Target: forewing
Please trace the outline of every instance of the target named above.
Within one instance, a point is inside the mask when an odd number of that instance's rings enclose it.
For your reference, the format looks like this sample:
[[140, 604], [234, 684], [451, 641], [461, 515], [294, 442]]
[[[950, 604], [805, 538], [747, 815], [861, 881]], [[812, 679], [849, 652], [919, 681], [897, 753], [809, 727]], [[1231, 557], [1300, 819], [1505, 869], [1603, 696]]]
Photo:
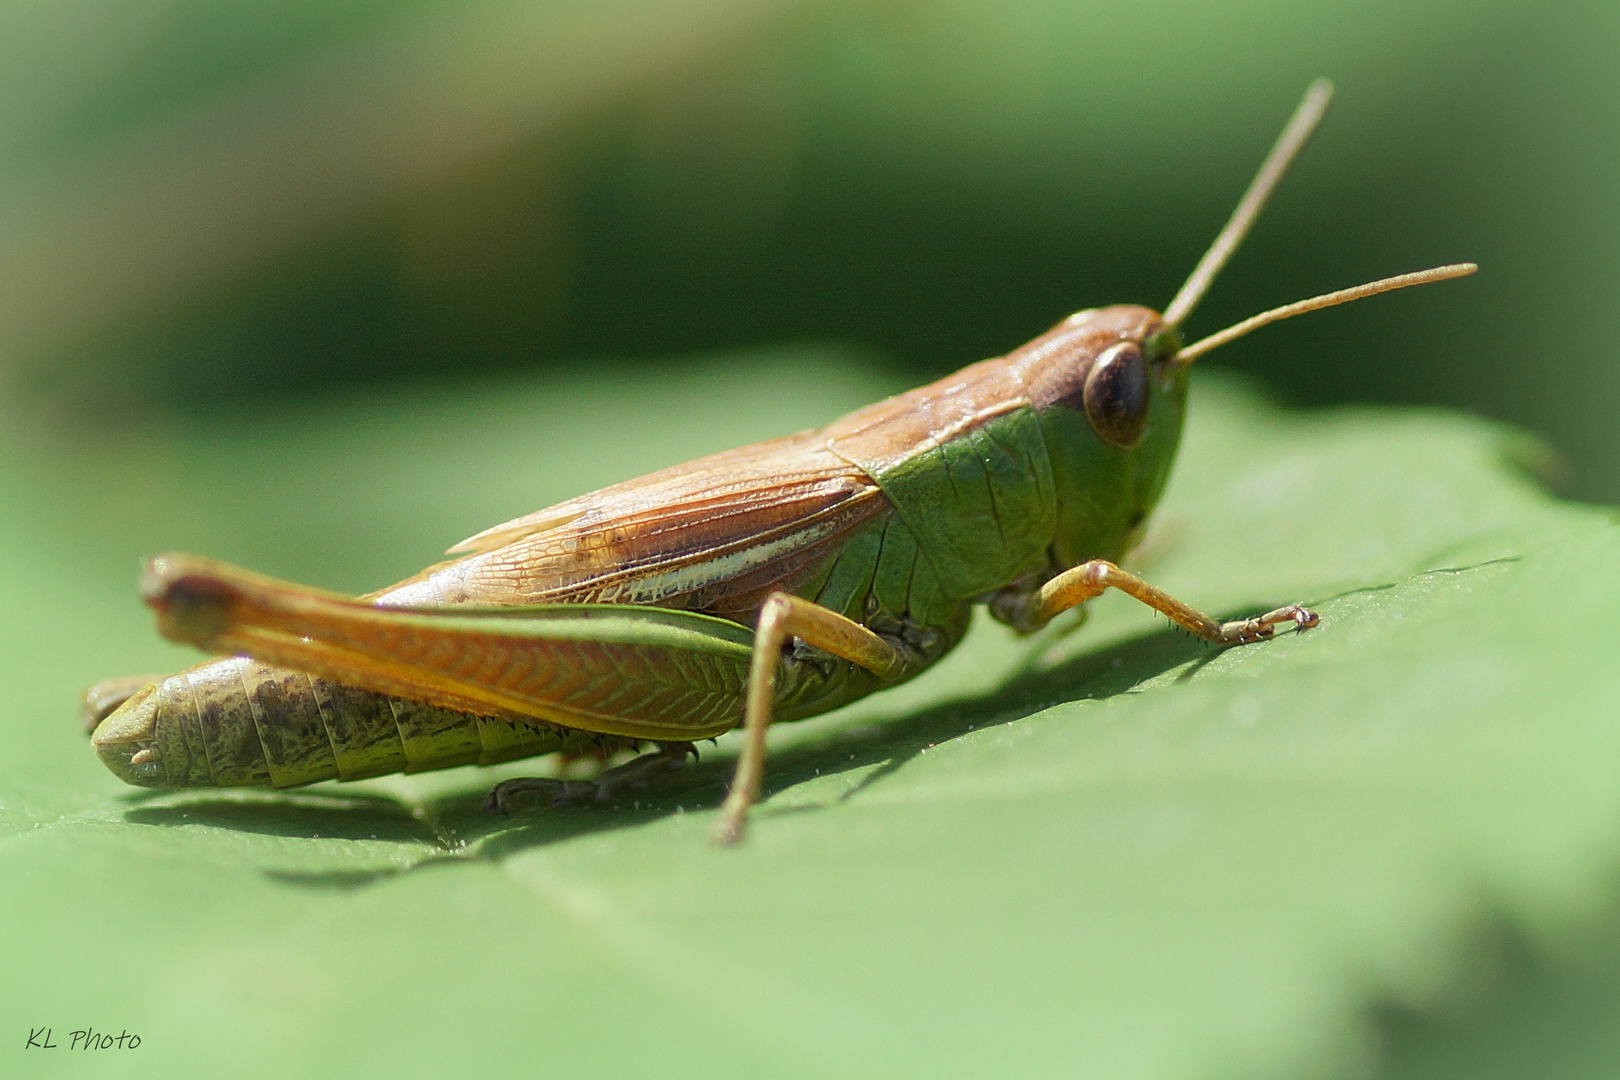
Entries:
[[792, 591], [809, 578], [849, 535], [888, 506], [876, 484], [859, 468], [827, 450], [819, 433], [810, 432], [718, 454], [594, 492], [488, 530], [453, 548], [472, 553], [435, 567], [375, 597], [383, 605], [520, 605], [574, 603], [653, 605], [745, 618], [774, 588]]

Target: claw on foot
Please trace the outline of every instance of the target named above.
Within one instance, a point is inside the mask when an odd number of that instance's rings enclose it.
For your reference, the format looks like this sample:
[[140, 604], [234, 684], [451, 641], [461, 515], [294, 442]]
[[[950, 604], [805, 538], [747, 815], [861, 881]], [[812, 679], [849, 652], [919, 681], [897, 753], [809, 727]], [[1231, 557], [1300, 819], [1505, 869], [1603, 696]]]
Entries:
[[1275, 625], [1291, 621], [1301, 630], [1316, 626], [1320, 621], [1319, 614], [1300, 605], [1296, 604], [1274, 610], [1258, 617], [1223, 624], [1220, 631], [1222, 639], [1233, 644], [1245, 644], [1273, 637]]
[[713, 841], [722, 846], [730, 846], [739, 842], [743, 837], [746, 819], [745, 815], [731, 813], [723, 809], [722, 813], [711, 834]]
[[548, 778], [516, 778], [498, 783], [488, 795], [483, 805], [484, 813], [508, 815], [518, 806], [514, 796], [530, 792], [541, 792], [540, 806], [553, 807], [561, 805], [566, 782]]

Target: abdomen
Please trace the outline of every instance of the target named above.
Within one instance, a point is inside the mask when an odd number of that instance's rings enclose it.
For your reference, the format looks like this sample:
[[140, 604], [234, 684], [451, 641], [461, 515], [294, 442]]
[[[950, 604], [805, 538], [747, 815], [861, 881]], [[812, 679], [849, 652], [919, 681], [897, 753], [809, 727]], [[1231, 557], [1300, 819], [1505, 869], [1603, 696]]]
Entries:
[[[126, 781], [144, 787], [249, 786], [284, 788], [330, 779], [353, 780], [400, 772], [410, 773], [470, 764], [485, 765], [557, 751], [577, 754], [604, 753], [635, 746], [637, 740], [564, 728], [538, 720], [477, 716], [333, 683], [298, 672], [242, 658], [228, 658], [201, 665], [140, 691], [118, 710], [121, 730], [97, 729], [96, 748], [108, 767]], [[136, 731], [147, 736], [133, 741], [127, 736]]]

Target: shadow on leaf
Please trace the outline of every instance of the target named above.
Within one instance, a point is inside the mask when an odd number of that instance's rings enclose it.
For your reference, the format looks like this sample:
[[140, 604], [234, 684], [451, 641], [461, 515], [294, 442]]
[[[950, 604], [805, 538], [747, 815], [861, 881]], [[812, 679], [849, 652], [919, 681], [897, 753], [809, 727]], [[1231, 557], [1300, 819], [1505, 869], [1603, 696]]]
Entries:
[[271, 835], [356, 840], [417, 841], [431, 837], [431, 830], [407, 807], [396, 800], [378, 794], [355, 792], [336, 796], [299, 792], [234, 792], [204, 795], [195, 791], [185, 791], [182, 800], [163, 805], [145, 805], [124, 811], [124, 820], [143, 824], [167, 826], [204, 826]]

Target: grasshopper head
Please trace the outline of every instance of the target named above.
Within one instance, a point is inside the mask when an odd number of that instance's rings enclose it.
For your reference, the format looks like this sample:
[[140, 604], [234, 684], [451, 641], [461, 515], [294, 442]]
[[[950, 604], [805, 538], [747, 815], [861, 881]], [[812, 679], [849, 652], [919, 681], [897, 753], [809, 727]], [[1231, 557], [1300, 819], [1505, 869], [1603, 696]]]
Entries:
[[1039, 414], [1056, 482], [1059, 511], [1052, 556], [1063, 567], [1096, 557], [1115, 559], [1133, 544], [1164, 487], [1179, 442], [1186, 401], [1188, 365], [1198, 357], [1261, 326], [1310, 311], [1399, 288], [1466, 275], [1478, 268], [1467, 262], [1389, 278], [1303, 300], [1264, 312], [1185, 347], [1178, 332], [1254, 223], [1256, 217], [1320, 121], [1333, 93], [1330, 82], [1313, 82], [1225, 226], [1162, 315], [1143, 307], [1119, 306], [1081, 311], [1007, 358], [1020, 375]]
[[1187, 393], [1186, 365], [1176, 362], [1181, 338], [1157, 313], [1144, 307], [1122, 305], [1078, 312], [1008, 358], [1024, 383], [1040, 421], [1057, 489], [1058, 517], [1052, 552], [1061, 565], [1073, 565], [1091, 558], [1116, 558], [1135, 541], [1163, 490], [1179, 444]]

